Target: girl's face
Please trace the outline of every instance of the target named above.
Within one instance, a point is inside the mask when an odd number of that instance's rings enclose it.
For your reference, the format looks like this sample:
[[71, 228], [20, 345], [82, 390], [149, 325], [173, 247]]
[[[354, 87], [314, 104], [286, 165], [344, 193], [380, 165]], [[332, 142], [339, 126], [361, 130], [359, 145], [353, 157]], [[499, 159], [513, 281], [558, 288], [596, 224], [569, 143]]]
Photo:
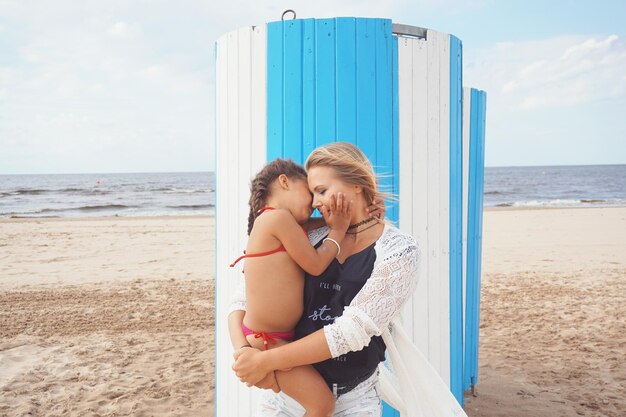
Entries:
[[308, 169], [308, 181], [309, 189], [313, 195], [313, 208], [318, 209], [323, 205], [329, 207], [331, 196], [340, 192], [344, 194], [346, 201], [357, 201], [357, 195], [362, 195], [359, 187], [349, 184], [337, 178], [334, 168], [323, 166], [316, 166]]
[[307, 181], [300, 179], [290, 180], [289, 181], [289, 191], [287, 194], [288, 203], [289, 210], [299, 224], [305, 223], [310, 217], [312, 213], [312, 196], [308, 188]]

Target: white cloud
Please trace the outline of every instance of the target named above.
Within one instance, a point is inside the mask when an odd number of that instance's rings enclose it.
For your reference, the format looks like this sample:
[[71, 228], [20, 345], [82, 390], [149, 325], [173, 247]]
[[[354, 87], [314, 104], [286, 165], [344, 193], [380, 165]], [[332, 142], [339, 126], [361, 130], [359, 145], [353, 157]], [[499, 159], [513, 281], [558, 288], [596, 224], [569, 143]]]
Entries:
[[127, 23], [122, 21], [118, 21], [107, 29], [107, 34], [114, 38], [119, 38], [126, 39], [133, 38], [136, 34], [138, 29], [133, 27]]
[[466, 60], [467, 64], [465, 75], [470, 85], [475, 85], [489, 91], [492, 100], [510, 107], [525, 110], [569, 107], [609, 99], [614, 99], [626, 96], [626, 83], [624, 79], [624, 68], [626, 68], [626, 42], [616, 35], [599, 37], [561, 37], [532, 42], [502, 43], [470, 55]]

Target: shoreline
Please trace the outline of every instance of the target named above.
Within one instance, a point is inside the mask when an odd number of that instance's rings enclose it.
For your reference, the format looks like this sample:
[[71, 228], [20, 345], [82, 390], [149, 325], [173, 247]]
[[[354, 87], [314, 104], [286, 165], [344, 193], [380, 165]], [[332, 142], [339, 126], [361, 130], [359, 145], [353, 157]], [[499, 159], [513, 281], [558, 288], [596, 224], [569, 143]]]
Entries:
[[[215, 219], [215, 213], [210, 214], [166, 214], [148, 215], [126, 216], [106, 215], [108, 216], [77, 216], [67, 217], [57, 216], [35, 217], [24, 217], [16, 216], [0, 217], [0, 223], [14, 223], [35, 221], [40, 222], [70, 221], [74, 222], [83, 220], [94, 221], [104, 221], [119, 220], [123, 221], [136, 220], [160, 220], [183, 219]], [[571, 206], [561, 207], [542, 206], [520, 207], [497, 207], [492, 206], [483, 208], [483, 212], [518, 211], [539, 211], [570, 210], [585, 210], [626, 209], [626, 206], [583, 206], [575, 207]]]
[[119, 216], [86, 216], [64, 217], [59, 216], [37, 217], [0, 217], [0, 223], [38, 221], [42, 222], [65, 221], [76, 221], [85, 220], [94, 221], [103, 220], [107, 221], [114, 220], [131, 220], [135, 219], [140, 220], [146, 220], [153, 219], [160, 220], [176, 218], [191, 219], [215, 218], [214, 214], [192, 214], [188, 215], [184, 214], [174, 214], [170, 215], [166, 214], [159, 214], [157, 215]]

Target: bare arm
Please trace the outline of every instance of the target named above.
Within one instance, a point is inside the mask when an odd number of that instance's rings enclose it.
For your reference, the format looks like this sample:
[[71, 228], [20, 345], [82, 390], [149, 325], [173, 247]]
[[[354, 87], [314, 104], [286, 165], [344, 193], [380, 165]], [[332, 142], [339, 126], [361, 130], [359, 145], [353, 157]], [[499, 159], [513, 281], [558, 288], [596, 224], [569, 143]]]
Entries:
[[266, 375], [277, 369], [286, 369], [298, 366], [320, 362], [332, 357], [324, 333], [323, 328], [317, 331], [303, 338], [283, 346], [265, 351], [253, 349], [242, 349], [234, 353], [236, 361], [233, 367], [236, 375], [247, 382], [248, 386], [254, 385], [266, 377]]
[[[243, 310], [234, 310], [228, 316], [228, 327], [235, 358], [239, 356], [241, 352], [246, 350], [259, 352], [259, 350], [251, 348], [242, 330], [241, 326], [245, 313]], [[275, 392], [280, 392], [280, 388], [277, 383], [275, 377], [275, 373], [269, 370], [264, 377], [255, 384], [257, 388], [264, 389], [271, 389]]]
[[351, 202], [344, 203], [341, 193], [332, 203], [330, 209], [322, 208], [322, 213], [331, 230], [326, 241], [316, 249], [310, 243], [307, 236], [303, 233], [302, 229], [290, 213], [284, 210], [276, 210], [268, 213], [259, 224], [280, 241], [290, 256], [303, 270], [312, 275], [319, 275], [327, 268], [338, 253], [338, 248], [330, 239], [335, 240], [339, 245], [344, 237], [350, 220], [351, 212]]
[[235, 310], [228, 315], [228, 328], [231, 341], [234, 350], [237, 350], [244, 346], [250, 345], [249, 344], [242, 330], [241, 325], [246, 311], [240, 310]]

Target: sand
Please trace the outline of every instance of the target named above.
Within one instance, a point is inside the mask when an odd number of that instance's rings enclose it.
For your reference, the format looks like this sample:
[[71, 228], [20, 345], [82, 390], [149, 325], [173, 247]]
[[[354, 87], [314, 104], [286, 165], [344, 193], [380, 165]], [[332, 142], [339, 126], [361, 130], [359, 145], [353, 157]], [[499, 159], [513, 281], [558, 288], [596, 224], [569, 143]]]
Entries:
[[626, 208], [511, 210], [487, 211], [484, 216], [483, 245], [483, 266], [479, 344], [479, 372], [475, 398], [468, 397], [466, 409], [470, 417], [487, 416], [551, 416], [626, 416], [626, 272]]
[[[62, 219], [5, 219], [0, 222], [0, 416], [32, 415], [67, 416], [214, 416], [213, 218], [209, 217], [138, 218]], [[479, 369], [477, 397], [467, 396], [466, 410], [470, 416], [623, 416], [626, 405], [626, 208], [494, 210], [485, 212]]]
[[163, 217], [159, 218], [118, 218], [79, 220], [2, 220], [0, 226], [0, 416], [213, 416], [214, 375], [213, 242], [213, 218]]

